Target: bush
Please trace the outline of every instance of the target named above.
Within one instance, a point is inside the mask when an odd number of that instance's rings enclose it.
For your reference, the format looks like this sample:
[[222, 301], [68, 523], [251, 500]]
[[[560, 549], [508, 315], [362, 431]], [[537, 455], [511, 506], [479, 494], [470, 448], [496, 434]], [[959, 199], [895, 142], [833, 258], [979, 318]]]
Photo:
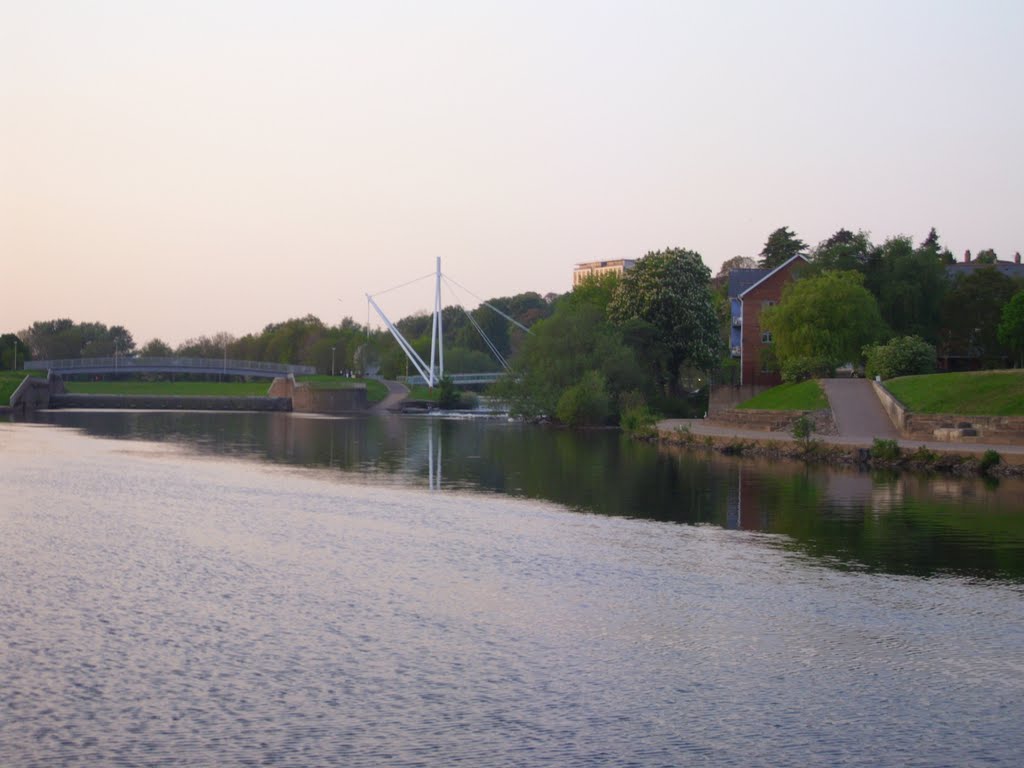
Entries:
[[814, 431], [814, 421], [803, 414], [793, 422], [792, 429], [792, 433], [793, 437], [805, 445], [810, 442], [812, 436]]
[[438, 403], [438, 407], [444, 410], [450, 410], [458, 408], [460, 404], [460, 398], [459, 393], [456, 389], [453, 380], [445, 376], [440, 382]]
[[813, 378], [823, 378], [831, 377], [834, 373], [834, 365], [828, 360], [822, 357], [799, 357], [789, 359], [782, 365], [781, 376], [784, 382], [793, 383]]
[[621, 394], [619, 398], [620, 426], [627, 432], [638, 434], [652, 434], [658, 418], [656, 414], [648, 407], [642, 394], [635, 390]]
[[896, 461], [900, 456], [901, 450], [896, 440], [876, 438], [870, 451], [871, 458], [883, 461]]
[[597, 426], [605, 423], [609, 415], [609, 398], [604, 377], [598, 371], [587, 371], [579, 383], [564, 391], [558, 401], [555, 414], [560, 421], [573, 427], [590, 426]]
[[989, 470], [998, 465], [1001, 461], [1001, 456], [997, 451], [990, 449], [985, 451], [979, 463], [979, 472], [985, 474], [989, 472]]
[[935, 372], [936, 354], [935, 347], [917, 336], [896, 337], [883, 345], [873, 345], [865, 348], [864, 352], [867, 360], [866, 372], [869, 377], [880, 376], [883, 380], [903, 376], [929, 374]]

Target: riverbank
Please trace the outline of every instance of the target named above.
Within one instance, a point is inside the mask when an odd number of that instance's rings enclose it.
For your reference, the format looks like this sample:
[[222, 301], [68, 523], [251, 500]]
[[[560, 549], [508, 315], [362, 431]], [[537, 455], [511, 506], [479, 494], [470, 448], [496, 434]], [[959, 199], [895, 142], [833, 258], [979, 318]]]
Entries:
[[870, 438], [848, 437], [837, 435], [813, 435], [808, 439], [798, 439], [787, 433], [762, 431], [714, 424], [700, 419], [672, 419], [659, 422], [650, 439], [662, 444], [715, 452], [735, 456], [754, 456], [772, 459], [788, 459], [807, 463], [927, 472], [941, 472], [961, 475], [1024, 476], [1024, 446], [899, 439], [876, 441]]

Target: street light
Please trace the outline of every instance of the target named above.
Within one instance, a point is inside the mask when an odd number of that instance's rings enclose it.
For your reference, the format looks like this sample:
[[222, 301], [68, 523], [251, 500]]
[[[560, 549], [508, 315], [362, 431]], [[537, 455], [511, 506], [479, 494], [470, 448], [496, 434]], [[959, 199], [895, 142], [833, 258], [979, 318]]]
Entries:
[[331, 376], [333, 377], [335, 374], [335, 349], [336, 349], [333, 345], [331, 349], [332, 353]]

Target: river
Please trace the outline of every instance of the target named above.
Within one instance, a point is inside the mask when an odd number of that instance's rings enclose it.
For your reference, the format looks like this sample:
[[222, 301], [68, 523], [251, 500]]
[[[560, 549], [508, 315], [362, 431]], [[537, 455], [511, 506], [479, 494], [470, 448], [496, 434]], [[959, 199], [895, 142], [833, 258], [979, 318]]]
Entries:
[[1024, 739], [1024, 482], [862, 474], [664, 450], [607, 432], [580, 434], [496, 421], [388, 417], [344, 419], [265, 414], [53, 411], [30, 423], [0, 422], [0, 765], [9, 766], [89, 765], [590, 766], [1019, 765]]

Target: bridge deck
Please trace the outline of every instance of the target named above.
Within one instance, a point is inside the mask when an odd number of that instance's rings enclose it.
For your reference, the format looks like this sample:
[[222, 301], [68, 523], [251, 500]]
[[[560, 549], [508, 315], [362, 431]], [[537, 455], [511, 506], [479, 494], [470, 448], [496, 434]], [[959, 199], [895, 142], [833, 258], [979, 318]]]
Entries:
[[312, 375], [316, 373], [315, 367], [230, 359], [153, 357], [149, 358], [119, 357], [93, 358], [30, 361], [25, 364], [25, 370], [51, 371], [58, 374], [163, 373], [214, 374], [270, 378], [290, 375]]

